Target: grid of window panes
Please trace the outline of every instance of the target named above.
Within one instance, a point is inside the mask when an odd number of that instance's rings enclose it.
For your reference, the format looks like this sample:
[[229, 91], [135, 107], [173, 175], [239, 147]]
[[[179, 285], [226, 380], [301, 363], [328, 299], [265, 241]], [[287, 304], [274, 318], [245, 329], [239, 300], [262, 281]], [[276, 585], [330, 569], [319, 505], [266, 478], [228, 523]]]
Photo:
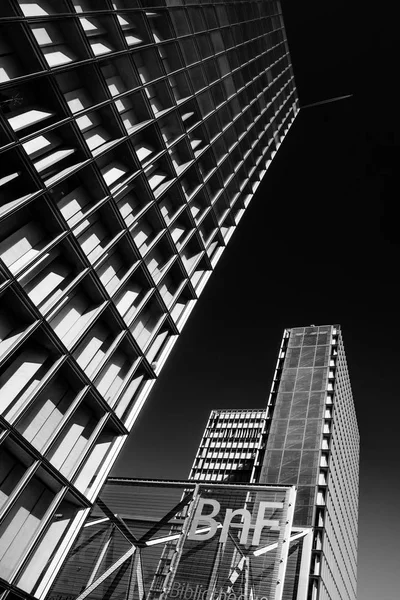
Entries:
[[2, 0], [0, 7], [0, 447], [0, 578], [40, 597], [58, 561], [65, 554], [90, 505], [95, 498], [189, 314], [299, 109], [279, 2], [271, 0], [200, 3], [165, 0]]
[[[272, 420], [266, 446], [265, 457], [259, 481], [297, 485], [297, 492], [294, 525], [314, 527], [311, 559], [309, 597], [313, 600], [318, 597], [333, 600], [354, 600], [356, 596], [359, 438], [357, 422], [340, 326], [335, 325], [294, 328], [285, 332], [270, 399]], [[292, 598], [292, 587], [284, 587], [283, 599]]]
[[273, 481], [281, 483], [289, 481], [298, 486], [295, 513], [295, 524], [299, 526], [312, 526], [318, 478], [319, 460], [324, 424], [324, 416], [329, 374], [329, 368], [331, 349], [331, 326], [312, 327], [292, 328], [287, 343], [281, 369], [278, 374], [275, 404], [270, 432], [268, 438], [265, 459], [260, 481]]
[[319, 599], [324, 600], [355, 600], [357, 596], [357, 550], [358, 528], [359, 454], [359, 434], [355, 409], [341, 331], [337, 327], [334, 339], [334, 363], [335, 378], [334, 383], [330, 435], [325, 437], [329, 448], [325, 453], [330, 467], [326, 471], [325, 489], [321, 489], [324, 493], [319, 511], [319, 517], [323, 525], [323, 536], [320, 532], [320, 557], [315, 556], [314, 561], [319, 567], [320, 580], [319, 585]]
[[266, 422], [266, 409], [223, 409], [212, 411], [209, 418], [203, 437], [198, 449], [191, 471], [189, 479], [201, 481], [234, 482], [253, 482], [258, 481], [254, 471], [257, 467], [256, 459], [263, 448], [267, 423]]

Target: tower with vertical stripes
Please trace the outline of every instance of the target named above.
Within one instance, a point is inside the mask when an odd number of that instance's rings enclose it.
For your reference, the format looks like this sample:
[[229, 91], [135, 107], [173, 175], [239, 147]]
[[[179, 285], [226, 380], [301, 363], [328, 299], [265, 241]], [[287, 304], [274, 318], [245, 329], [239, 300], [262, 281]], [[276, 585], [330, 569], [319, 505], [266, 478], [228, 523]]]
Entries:
[[[212, 411], [189, 476], [198, 481], [247, 481], [253, 483], [296, 485], [297, 492], [293, 526], [312, 530], [312, 543], [306, 550], [302, 539], [293, 540], [288, 563], [283, 600], [356, 600], [358, 499], [359, 475], [359, 435], [341, 329], [339, 325], [297, 327], [285, 330], [278, 355], [277, 364], [267, 406], [263, 409], [225, 409]], [[309, 554], [307, 596], [304, 585], [299, 586], [301, 558], [305, 551]]]

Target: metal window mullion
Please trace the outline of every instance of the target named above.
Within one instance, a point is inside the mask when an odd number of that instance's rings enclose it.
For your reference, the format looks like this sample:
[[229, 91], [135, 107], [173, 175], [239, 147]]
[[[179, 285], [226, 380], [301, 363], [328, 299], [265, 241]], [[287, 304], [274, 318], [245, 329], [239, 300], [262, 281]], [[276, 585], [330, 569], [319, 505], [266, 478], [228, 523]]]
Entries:
[[[50, 438], [43, 447], [38, 451], [43, 455], [47, 454], [53, 447], [59, 439], [65, 426], [67, 422], [76, 411], [82, 403], [85, 396], [89, 388], [85, 386], [85, 388], [78, 393], [75, 397], [58, 425], [53, 431]], [[51, 462], [51, 458], [47, 460]]]
[[43, 391], [46, 386], [55, 376], [61, 367], [63, 366], [67, 359], [66, 355], [61, 355], [46, 372], [40, 381], [37, 388], [27, 397], [23, 405], [18, 410], [16, 413], [9, 421], [14, 427], [18, 427], [18, 423], [23, 416], [32, 405], [36, 402], [38, 397]]
[[86, 585], [89, 586], [92, 584], [99, 569], [102, 561], [105, 555], [112, 540], [113, 534], [116, 527], [114, 523], [111, 526], [108, 537], [105, 542], [103, 547], [98, 558], [91, 574], [88, 580]]

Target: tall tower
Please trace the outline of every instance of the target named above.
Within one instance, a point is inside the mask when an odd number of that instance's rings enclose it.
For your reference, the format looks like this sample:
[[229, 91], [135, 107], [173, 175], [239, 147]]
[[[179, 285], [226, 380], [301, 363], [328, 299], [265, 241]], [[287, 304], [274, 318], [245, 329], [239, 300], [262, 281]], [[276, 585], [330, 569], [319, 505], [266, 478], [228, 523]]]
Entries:
[[178, 336], [297, 113], [298, 101], [279, 1], [255, 0], [195, 3], [172, 0], [0, 0], [0, 589], [10, 594], [20, 590], [42, 599], [94, 502]]
[[287, 330], [284, 335], [269, 402], [273, 414], [259, 482], [291, 483], [298, 486], [294, 521], [295, 525], [315, 528], [311, 565], [310, 600], [356, 600], [358, 499], [359, 481], [359, 434], [340, 325], [303, 327]]
[[[297, 528], [312, 529], [313, 542], [309, 548], [310, 578], [307, 600], [356, 600], [359, 451], [359, 434], [340, 326], [314, 326], [293, 328], [284, 332], [271, 391], [266, 409], [257, 411], [233, 410], [224, 409], [212, 412], [190, 474], [191, 478], [201, 481], [234, 481], [236, 477], [241, 481], [274, 484], [296, 485], [297, 491], [294, 524]], [[305, 552], [302, 541], [295, 541], [292, 545], [283, 599], [303, 598], [303, 588], [297, 597], [301, 554]]]

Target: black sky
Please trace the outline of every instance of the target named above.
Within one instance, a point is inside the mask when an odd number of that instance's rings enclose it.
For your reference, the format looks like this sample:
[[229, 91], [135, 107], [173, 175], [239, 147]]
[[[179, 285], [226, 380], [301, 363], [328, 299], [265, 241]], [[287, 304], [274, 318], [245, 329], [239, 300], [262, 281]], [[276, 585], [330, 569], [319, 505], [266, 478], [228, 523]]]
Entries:
[[358, 11], [347, 2], [283, 2], [284, 16], [301, 105], [350, 93], [353, 98], [301, 111], [192, 314], [138, 420], [113, 474], [137, 477], [186, 478], [211, 408], [265, 406], [283, 329], [296, 325], [341, 323], [361, 434], [361, 472], [358, 600], [398, 600], [397, 572], [400, 561], [398, 503], [400, 454], [397, 430], [399, 415], [397, 386], [398, 370], [399, 245], [395, 170], [399, 161], [399, 141], [394, 20], [385, 11]]

